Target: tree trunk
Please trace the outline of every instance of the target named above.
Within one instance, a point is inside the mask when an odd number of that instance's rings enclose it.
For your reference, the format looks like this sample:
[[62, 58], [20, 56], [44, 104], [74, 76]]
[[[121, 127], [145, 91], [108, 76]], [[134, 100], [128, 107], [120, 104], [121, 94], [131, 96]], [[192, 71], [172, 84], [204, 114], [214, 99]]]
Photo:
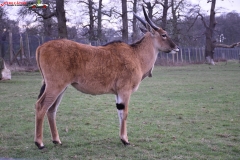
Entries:
[[[138, 32], [137, 25], [136, 26], [137, 20], [136, 18], [133, 14], [133, 19], [132, 24], [133, 22], [132, 26], [133, 24], [133, 31], [132, 38], [132, 42], [135, 42], [137, 40], [138, 36]], [[133, 12], [136, 13], [137, 11], [137, 0], [134, 0], [133, 5]]]
[[153, 15], [153, 5], [152, 7], [150, 2], [145, 2], [145, 3], [147, 7], [148, 12], [148, 16], [152, 21]]
[[66, 21], [67, 21], [65, 15], [64, 4], [64, 0], [56, 0], [56, 14], [58, 22], [58, 30], [59, 38], [68, 38], [67, 30]]
[[127, 0], [122, 0], [122, 40], [127, 43], [128, 43], [128, 24], [127, 9]]
[[98, 18], [97, 34], [98, 39], [101, 41], [103, 40], [102, 33], [102, 0], [99, 0], [99, 5], [97, 18]]
[[162, 22], [161, 27], [165, 30], [166, 29], [167, 21], [167, 13], [169, 8], [168, 5], [168, 0], [164, 0], [164, 2], [162, 6], [163, 6], [162, 20]]
[[[178, 5], [174, 4], [177, 2], [175, 0], [171, 0], [172, 10], [172, 33], [173, 33], [172, 37], [171, 37], [173, 41], [177, 44], [179, 44], [179, 39], [178, 37], [179, 33], [178, 24], [177, 20], [178, 22], [177, 11], [180, 4], [176, 4]], [[180, 1], [179, 3], [181, 3]]]
[[92, 0], [88, 0], [89, 17], [90, 21], [89, 28], [89, 40], [91, 41], [95, 40], [94, 29], [94, 22], [93, 7], [93, 1]]
[[206, 34], [205, 52], [205, 57], [208, 63], [214, 65], [213, 57], [214, 53], [214, 47], [215, 49], [214, 45], [213, 34], [216, 24], [215, 17], [215, 8], [216, 0], [212, 0], [210, 13], [210, 20], [209, 25], [210, 26], [206, 27], [206, 31], [205, 36]]
[[[44, 34], [44, 36], [46, 36], [50, 37], [52, 34], [52, 19], [50, 18], [46, 19], [43, 19]], [[51, 9], [43, 9], [43, 15], [46, 16], [52, 14], [50, 10]], [[42, 0], [42, 3], [45, 4], [49, 4], [49, 0]]]

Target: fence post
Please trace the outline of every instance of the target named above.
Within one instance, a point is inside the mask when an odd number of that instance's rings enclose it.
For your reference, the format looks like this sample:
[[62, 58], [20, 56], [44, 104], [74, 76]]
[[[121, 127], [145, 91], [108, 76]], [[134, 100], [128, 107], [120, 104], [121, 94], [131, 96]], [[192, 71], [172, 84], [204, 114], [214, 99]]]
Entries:
[[20, 57], [21, 55], [21, 61], [22, 59], [23, 54], [24, 56], [24, 52], [23, 41], [22, 34], [20, 34], [20, 47], [21, 53]]
[[180, 51], [181, 55], [180, 54], [181, 58], [181, 62], [183, 63], [183, 59], [182, 52], [183, 51], [181, 47]]
[[172, 54], [172, 61], [174, 65], [175, 62], [175, 54]]
[[178, 52], [176, 53], [177, 59], [177, 64], [178, 62]]
[[44, 36], [42, 34], [41, 38], [42, 40], [42, 45], [44, 42]]
[[12, 29], [10, 25], [9, 32], [9, 51], [10, 61], [10, 65], [12, 65], [13, 61], [13, 47], [12, 34]]
[[27, 55], [25, 55], [27, 59], [28, 57], [29, 62], [30, 60], [30, 52], [29, 39], [28, 34], [26, 29], [26, 39], [27, 51]]
[[23, 61], [23, 53], [21, 49], [21, 45], [22, 37], [20, 33], [20, 48], [18, 52], [17, 51], [17, 55], [19, 51], [20, 52], [19, 56], [20, 54], [20, 62], [22, 65]]
[[238, 53], [239, 59], [239, 64], [240, 62], [240, 49], [239, 51], [239, 55]]
[[198, 57], [197, 56], [198, 50], [199, 49], [195, 48], [195, 56], [196, 56], [195, 60], [196, 58], [195, 62], [198, 62]]
[[229, 50], [228, 51], [228, 59], [231, 59], [231, 54]]
[[167, 55], [167, 63], [168, 65], [168, 60], [169, 58], [167, 53]]
[[189, 63], [191, 63], [190, 50], [191, 49], [188, 49], [189, 61]]
[[223, 52], [221, 48], [222, 58], [224, 60], [226, 56], [225, 57], [225, 53], [224, 50]]
[[188, 49], [186, 49], [186, 51], [184, 53], [184, 59], [187, 63], [187, 53]]
[[201, 55], [201, 50], [202, 49], [198, 48], [199, 52], [200, 63], [202, 60], [202, 56], [201, 58], [202, 53]]

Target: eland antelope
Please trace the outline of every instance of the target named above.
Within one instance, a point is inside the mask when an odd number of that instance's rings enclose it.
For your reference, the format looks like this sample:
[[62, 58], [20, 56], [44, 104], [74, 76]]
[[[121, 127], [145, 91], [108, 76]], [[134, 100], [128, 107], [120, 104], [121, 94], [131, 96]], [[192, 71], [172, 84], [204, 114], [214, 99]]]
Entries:
[[127, 121], [129, 100], [132, 93], [137, 90], [141, 81], [148, 76], [150, 77], [159, 51], [176, 53], [178, 52], [178, 48], [163, 29], [156, 26], [148, 17], [143, 6], [143, 10], [146, 21], [135, 15], [138, 20], [147, 28], [143, 30], [145, 33], [142, 39], [135, 43], [130, 45], [123, 42], [112, 42], [103, 46], [91, 46], [64, 39], [55, 40], [47, 42], [37, 48], [36, 53], [36, 58], [38, 66], [43, 78], [43, 84], [35, 106], [35, 143], [39, 149], [44, 149], [43, 138], [43, 124], [45, 113], [47, 115], [52, 137], [53, 144], [61, 144], [56, 125], [56, 113], [64, 92], [69, 85], [84, 93], [93, 95], [108, 94], [114, 94], [116, 98], [116, 106], [119, 118], [119, 133], [120, 139], [124, 145], [129, 145], [127, 133]]

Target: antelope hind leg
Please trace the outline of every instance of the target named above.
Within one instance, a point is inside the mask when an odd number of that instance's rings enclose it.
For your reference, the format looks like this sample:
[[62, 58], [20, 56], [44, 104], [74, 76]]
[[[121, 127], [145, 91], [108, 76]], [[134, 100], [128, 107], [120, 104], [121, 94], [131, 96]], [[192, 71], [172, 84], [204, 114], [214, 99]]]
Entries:
[[[43, 125], [44, 117], [48, 109], [51, 104], [50, 105], [50, 101], [49, 100], [47, 104], [45, 101], [45, 95], [44, 93], [43, 96], [44, 98], [40, 98], [37, 102], [35, 106], [36, 113], [35, 114], [35, 136], [34, 140], [36, 145], [39, 149], [43, 149], [44, 148], [43, 139]], [[52, 101], [54, 102], [53, 99]]]
[[[44, 148], [43, 139], [43, 125], [44, 117], [49, 108], [53, 105], [58, 97], [63, 91], [65, 89], [54, 90], [59, 92], [57, 92], [51, 93], [51, 89], [45, 88], [45, 85], [44, 87], [44, 91], [41, 90], [41, 92], [39, 96], [40, 97], [36, 103], [35, 106], [35, 136], [34, 140], [36, 145], [39, 149], [43, 149]], [[66, 88], [65, 86], [64, 88]]]

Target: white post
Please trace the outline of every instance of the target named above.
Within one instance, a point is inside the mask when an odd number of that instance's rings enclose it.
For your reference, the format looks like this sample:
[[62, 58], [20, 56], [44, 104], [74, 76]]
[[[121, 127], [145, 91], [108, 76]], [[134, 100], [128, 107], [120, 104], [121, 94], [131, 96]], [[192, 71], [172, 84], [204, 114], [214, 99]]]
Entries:
[[188, 49], [189, 61], [189, 63], [191, 63], [190, 50], [191, 49]]
[[181, 57], [182, 64], [183, 62], [183, 60], [182, 49], [180, 49]]

